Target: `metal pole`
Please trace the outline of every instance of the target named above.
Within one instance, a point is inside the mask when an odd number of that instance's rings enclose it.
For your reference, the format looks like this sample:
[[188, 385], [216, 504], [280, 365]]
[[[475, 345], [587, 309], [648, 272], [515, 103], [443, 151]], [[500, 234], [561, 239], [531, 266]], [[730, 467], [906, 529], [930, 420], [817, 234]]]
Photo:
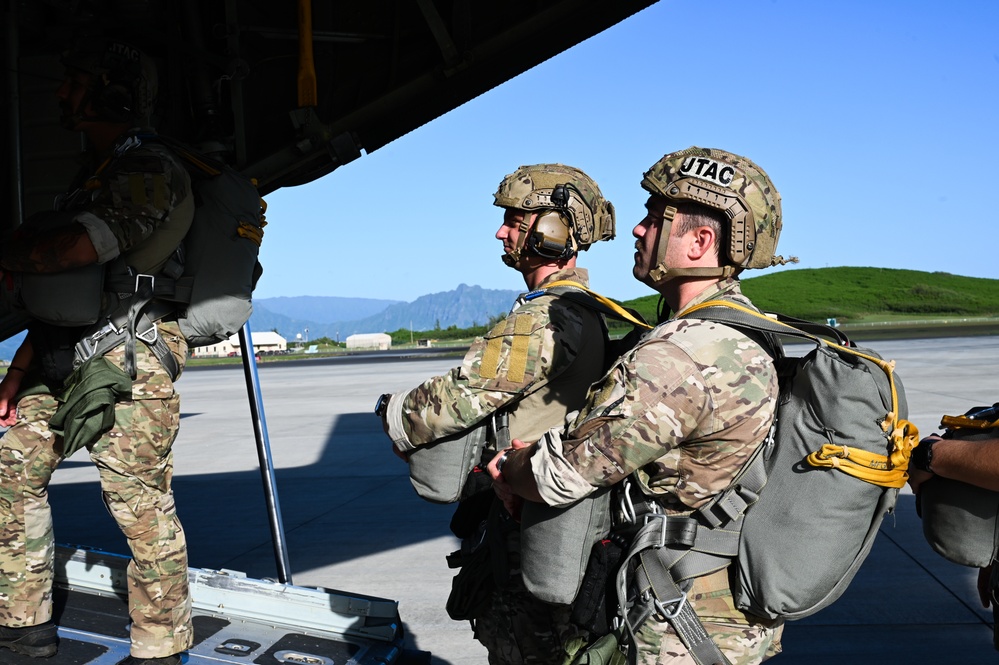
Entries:
[[10, 162], [12, 166], [10, 178], [11, 207], [3, 212], [14, 222], [2, 230], [9, 231], [21, 224], [24, 218], [23, 168], [22, 162], [20, 100], [20, 73], [18, 19], [18, 2], [9, 3], [5, 20], [7, 24], [5, 39], [8, 48], [4, 54], [7, 78], [6, 103], [9, 115], [8, 120], [9, 146]]
[[244, 371], [262, 478], [268, 515], [274, 548], [279, 581], [286, 584], [292, 584], [284, 530], [281, 517], [273, 464], [262, 401], [250, 326], [248, 321], [239, 332]]

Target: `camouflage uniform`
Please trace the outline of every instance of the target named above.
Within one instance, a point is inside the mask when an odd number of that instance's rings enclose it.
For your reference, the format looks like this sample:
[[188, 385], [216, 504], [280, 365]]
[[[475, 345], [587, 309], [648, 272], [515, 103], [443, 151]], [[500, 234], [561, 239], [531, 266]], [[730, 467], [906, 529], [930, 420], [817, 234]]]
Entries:
[[[443, 375], [431, 378], [407, 394], [402, 404], [404, 436], [401, 448], [410, 449], [467, 429], [503, 408], [509, 414], [511, 436], [529, 442], [536, 441], [551, 427], [563, 423], [565, 415], [582, 404], [589, 385], [600, 377], [603, 365], [604, 337], [599, 315], [585, 307], [554, 296], [542, 296], [518, 306], [484, 336], [473, 343], [460, 366]], [[569, 280], [588, 287], [588, 274], [584, 268], [559, 270], [543, 280], [538, 289], [558, 280]], [[389, 432], [395, 441], [399, 433]]]
[[[188, 586], [186, 541], [176, 514], [172, 490], [172, 445], [179, 427], [179, 398], [171, 378], [145, 344], [136, 344], [136, 374], [130, 398], [115, 404], [115, 426], [87, 449], [99, 471], [104, 501], [127, 539], [133, 557], [128, 568], [129, 609], [131, 620], [131, 654], [137, 657], [162, 657], [182, 652], [192, 644], [191, 603]], [[17, 420], [0, 441], [0, 624], [13, 627], [36, 625], [52, 618], [53, 532], [46, 487], [62, 456], [62, 441], [47, 425], [59, 404], [51, 392], [58, 392], [58, 379], [46, 376], [50, 391], [22, 396], [17, 405]], [[140, 272], [155, 272], [172, 253], [194, 217], [189, 175], [164, 147], [152, 143], [128, 149], [65, 198], [64, 206], [87, 228], [102, 263], [120, 252]], [[175, 321], [160, 322], [157, 329], [182, 369], [187, 358], [187, 343]], [[125, 346], [119, 346], [104, 357], [123, 369]], [[34, 329], [30, 332], [36, 360], [48, 351]], [[23, 386], [43, 377], [33, 369]]]
[[[542, 296], [515, 307], [511, 314], [471, 346], [461, 365], [446, 374], [429, 379], [403, 397], [403, 432], [388, 432], [401, 448], [412, 449], [466, 429], [501, 409], [510, 414], [510, 437], [529, 442], [537, 440], [552, 427], [563, 427], [566, 415], [582, 405], [589, 385], [603, 375], [605, 335], [599, 315], [581, 305], [553, 296]], [[583, 638], [581, 631], [569, 622], [569, 607], [552, 605], [536, 599], [526, 590], [519, 572], [519, 533], [513, 530], [507, 543], [509, 574], [506, 587], [495, 591], [488, 612], [474, 623], [475, 637], [488, 648], [490, 663], [515, 665], [523, 663], [549, 664], [563, 662], [567, 649]], [[571, 280], [588, 287], [587, 270], [574, 268], [554, 272], [540, 284], [539, 288], [558, 280]]]
[[[727, 487], [752, 451], [763, 442], [775, 413], [778, 392], [777, 375], [768, 352], [737, 330], [709, 321], [670, 320], [650, 332], [637, 347], [618, 360], [603, 381], [592, 388], [587, 404], [563, 442], [541, 447], [531, 460], [541, 495], [549, 505], [566, 505], [599, 487], [617, 484], [631, 474], [647, 495], [654, 496], [669, 514], [687, 514]], [[708, 632], [734, 665], [747, 665], [779, 651], [780, 621], [767, 622], [734, 609], [726, 570], [696, 579], [688, 597]], [[694, 662], [669, 625], [649, 619], [638, 633], [640, 663], [653, 664]], [[735, 278], [727, 278], [701, 293], [690, 305], [713, 299], [726, 299], [750, 306]]]

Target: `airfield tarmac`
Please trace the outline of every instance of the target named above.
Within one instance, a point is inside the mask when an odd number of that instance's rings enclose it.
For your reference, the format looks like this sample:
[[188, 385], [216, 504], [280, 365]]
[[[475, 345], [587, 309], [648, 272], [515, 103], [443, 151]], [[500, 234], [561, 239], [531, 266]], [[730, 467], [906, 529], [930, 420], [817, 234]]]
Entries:
[[[472, 637], [467, 623], [451, 621], [443, 610], [453, 574], [443, 558], [458, 545], [447, 529], [453, 508], [423, 502], [410, 487], [405, 465], [390, 452], [390, 444], [371, 410], [379, 393], [407, 389], [458, 364], [456, 357], [387, 357], [380, 355], [297, 363], [262, 363], [259, 374], [293, 582], [398, 600], [410, 647], [432, 652], [434, 665], [469, 665], [486, 663], [485, 651]], [[887, 517], [870, 556], [846, 594], [824, 612], [788, 625], [778, 663], [820, 665], [850, 661], [852, 665], [881, 664], [995, 663], [999, 657], [991, 645], [991, 613], [978, 605], [974, 570], [954, 565], [935, 554], [923, 540], [911, 493], [904, 489], [894, 516]], [[182, 428], [175, 449], [175, 493], [189, 543], [192, 567], [238, 570], [259, 578], [277, 578], [277, 567], [269, 529], [243, 374], [238, 368], [191, 369], [181, 378]], [[999, 401], [999, 336], [874, 342], [868, 345], [886, 358], [895, 359], [908, 396], [910, 420], [925, 434], [934, 431], [942, 414], [958, 415], [972, 406]], [[50, 490], [57, 540], [125, 554], [126, 544], [101, 503], [96, 472], [85, 455], [79, 454], [59, 467]]]

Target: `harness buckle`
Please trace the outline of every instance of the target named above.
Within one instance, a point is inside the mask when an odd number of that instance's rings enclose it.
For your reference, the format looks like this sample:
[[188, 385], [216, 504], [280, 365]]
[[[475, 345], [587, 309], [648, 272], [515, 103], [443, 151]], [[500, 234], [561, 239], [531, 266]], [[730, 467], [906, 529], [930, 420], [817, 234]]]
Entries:
[[[651, 599], [659, 615], [663, 617], [668, 621], [675, 620], [683, 610], [688, 600], [687, 595], [683, 594], [676, 598], [663, 602], [656, 598]], [[675, 605], [672, 611], [666, 609], [666, 605]]]
[[154, 344], [157, 340], [158, 336], [158, 328], [154, 322], [148, 330], [140, 332], [136, 332], [136, 338], [150, 345]]
[[143, 282], [148, 282], [148, 293], [151, 294], [154, 292], [155, 284], [155, 276], [153, 275], [139, 273], [135, 275], [135, 284], [134, 293], [141, 293], [140, 286]]
[[653, 547], [660, 548], [665, 547], [666, 543], [667, 527], [667, 520], [668, 516], [662, 513], [656, 512], [644, 515], [644, 524], [647, 524], [654, 519], [660, 520], [659, 539], [657, 544], [653, 545]]

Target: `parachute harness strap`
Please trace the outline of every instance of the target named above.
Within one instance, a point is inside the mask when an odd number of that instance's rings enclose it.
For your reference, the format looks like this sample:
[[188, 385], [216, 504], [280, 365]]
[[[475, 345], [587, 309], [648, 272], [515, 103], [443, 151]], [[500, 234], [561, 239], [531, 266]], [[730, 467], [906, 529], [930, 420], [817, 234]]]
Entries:
[[883, 455], [844, 445], [826, 443], [805, 458], [812, 467], [837, 470], [869, 483], [885, 487], [902, 488], [908, 480], [907, 470], [912, 449], [918, 445], [919, 429], [909, 421], [898, 418], [898, 396], [893, 374], [895, 362], [884, 360], [800, 330], [792, 326], [743, 306], [728, 301], [712, 300], [690, 307], [679, 316], [710, 307], [723, 306], [765, 321], [769, 327], [778, 329], [791, 336], [804, 337], [844, 353], [868, 360], [884, 371], [887, 377], [891, 396], [891, 410], [879, 424], [889, 439], [889, 454]]
[[[612, 300], [598, 293], [591, 290], [579, 283], [571, 280], [557, 280], [544, 286], [540, 291], [546, 291], [558, 287], [563, 287], [587, 293], [591, 296], [599, 303], [609, 309], [621, 319], [628, 321], [634, 325], [644, 329], [652, 329], [650, 325], [644, 321], [637, 318], [630, 312]], [[528, 294], [529, 299], [532, 294]]]

